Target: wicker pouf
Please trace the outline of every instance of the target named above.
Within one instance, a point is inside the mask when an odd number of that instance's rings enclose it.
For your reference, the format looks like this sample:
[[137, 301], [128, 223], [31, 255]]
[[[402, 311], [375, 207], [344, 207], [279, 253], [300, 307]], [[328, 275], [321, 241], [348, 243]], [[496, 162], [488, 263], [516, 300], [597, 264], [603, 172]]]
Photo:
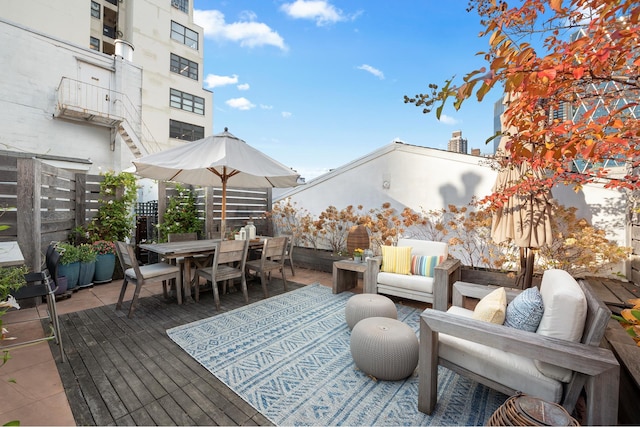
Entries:
[[418, 363], [419, 344], [415, 333], [409, 326], [398, 320], [385, 317], [369, 317], [358, 322], [353, 329], [351, 336], [350, 350], [354, 361], [357, 367], [364, 372], [380, 380], [388, 380], [392, 381], [404, 379], [413, 373]]
[[544, 426], [548, 425], [561, 426], [576, 426], [580, 424], [560, 405], [530, 396], [519, 393], [511, 397], [502, 405], [496, 410], [487, 423], [488, 426]]
[[370, 317], [385, 317], [397, 319], [397, 309], [392, 300], [382, 295], [374, 294], [359, 294], [352, 297], [348, 300], [345, 309], [345, 318], [350, 330], [361, 320]]

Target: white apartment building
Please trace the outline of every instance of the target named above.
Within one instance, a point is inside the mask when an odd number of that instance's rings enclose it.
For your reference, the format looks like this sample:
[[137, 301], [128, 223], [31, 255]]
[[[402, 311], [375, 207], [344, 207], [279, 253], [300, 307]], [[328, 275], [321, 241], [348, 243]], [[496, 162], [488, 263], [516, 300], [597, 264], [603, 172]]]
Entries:
[[0, 141], [0, 150], [35, 156], [58, 166], [95, 173], [111, 169], [118, 171], [130, 167], [133, 158], [211, 134], [213, 125], [212, 93], [204, 88], [203, 29], [193, 23], [193, 4], [187, 0], [67, 0], [60, 2], [41, 0], [5, 0], [0, 11], [0, 54], [5, 65], [0, 85], [1, 124], [4, 131]]

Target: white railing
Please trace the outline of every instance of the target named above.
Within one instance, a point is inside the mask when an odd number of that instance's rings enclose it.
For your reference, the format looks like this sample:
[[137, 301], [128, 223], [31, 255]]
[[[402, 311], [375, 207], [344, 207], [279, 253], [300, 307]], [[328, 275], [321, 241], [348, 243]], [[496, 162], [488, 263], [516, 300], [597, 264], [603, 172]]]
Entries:
[[136, 132], [136, 137], [149, 153], [160, 151], [160, 147], [151, 132], [142, 120], [140, 109], [135, 106], [126, 94], [63, 76], [58, 87], [58, 111], [64, 111], [69, 110], [89, 116], [94, 116], [106, 123], [113, 126], [122, 121], [126, 121]]

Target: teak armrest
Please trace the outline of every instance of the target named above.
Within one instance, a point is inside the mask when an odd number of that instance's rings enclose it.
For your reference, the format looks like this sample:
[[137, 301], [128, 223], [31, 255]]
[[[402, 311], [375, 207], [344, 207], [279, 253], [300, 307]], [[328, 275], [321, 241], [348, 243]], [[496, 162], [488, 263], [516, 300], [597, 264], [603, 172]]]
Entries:
[[512, 353], [560, 366], [589, 375], [598, 375], [613, 368], [617, 369], [620, 366], [610, 350], [594, 346], [559, 339], [517, 329], [430, 309], [426, 309], [421, 315], [421, 339], [432, 340], [434, 335], [437, 341], [437, 333], [442, 333]]

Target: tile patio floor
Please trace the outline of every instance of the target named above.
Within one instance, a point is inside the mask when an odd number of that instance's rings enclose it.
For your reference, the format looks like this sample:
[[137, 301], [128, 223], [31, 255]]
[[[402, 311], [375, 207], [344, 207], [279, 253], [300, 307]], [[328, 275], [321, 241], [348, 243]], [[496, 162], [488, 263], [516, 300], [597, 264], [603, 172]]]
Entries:
[[[22, 425], [76, 425], [50, 346], [46, 342], [10, 351], [11, 358], [4, 366], [0, 367], [0, 425], [18, 419]], [[82, 289], [74, 293], [72, 297], [57, 303], [59, 315], [116, 303], [121, 286], [122, 281], [115, 281], [108, 284], [97, 285], [92, 288]], [[46, 309], [46, 304], [37, 307], [12, 311], [3, 316], [3, 326], [9, 330], [9, 335], [17, 337], [19, 341], [28, 341], [45, 335], [41, 323], [37, 318], [40, 312]], [[305, 285], [316, 283], [331, 287], [332, 282], [331, 274], [308, 269], [297, 268], [295, 277], [287, 277], [292, 281]], [[159, 283], [146, 286], [142, 289], [141, 298], [162, 293], [162, 288]], [[134, 288], [130, 285], [125, 300], [129, 302]], [[362, 293], [362, 280], [352, 292]]]

